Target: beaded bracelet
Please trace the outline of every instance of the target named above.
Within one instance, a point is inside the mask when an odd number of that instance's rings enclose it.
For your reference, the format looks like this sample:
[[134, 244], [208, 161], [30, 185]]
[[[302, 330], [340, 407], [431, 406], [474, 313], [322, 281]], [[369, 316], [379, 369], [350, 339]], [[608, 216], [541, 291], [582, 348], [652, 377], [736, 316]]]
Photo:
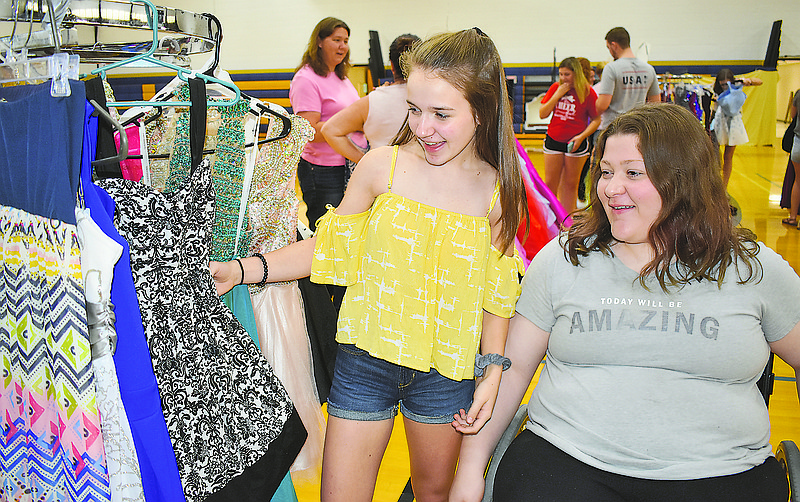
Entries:
[[475, 361], [475, 368], [474, 373], [476, 378], [484, 375], [486, 367], [493, 364], [502, 365], [502, 371], [507, 370], [512, 364], [511, 360], [508, 358], [496, 353], [492, 353], [488, 354], [476, 354]]
[[242, 285], [244, 282], [244, 268], [242, 263], [239, 258], [234, 259], [236, 260], [239, 265], [241, 272], [241, 279], [239, 284], [237, 285]]
[[263, 269], [263, 277], [261, 281], [255, 284], [255, 286], [262, 287], [266, 285], [269, 275], [269, 271], [268, 264], [264, 256], [260, 253], [256, 253], [252, 256], [258, 257], [261, 260]]

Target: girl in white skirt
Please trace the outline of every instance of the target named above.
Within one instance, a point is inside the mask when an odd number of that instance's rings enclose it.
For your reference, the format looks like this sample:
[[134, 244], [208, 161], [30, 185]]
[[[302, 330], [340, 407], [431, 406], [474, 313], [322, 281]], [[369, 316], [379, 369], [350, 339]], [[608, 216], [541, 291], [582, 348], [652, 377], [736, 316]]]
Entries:
[[732, 163], [734, 151], [737, 145], [746, 144], [749, 140], [742, 117], [741, 108], [746, 97], [742, 86], [761, 85], [762, 81], [756, 77], [744, 78], [736, 78], [730, 69], [724, 67], [717, 74], [713, 88], [717, 103], [710, 129], [714, 131], [717, 142], [724, 146], [722, 175], [726, 189], [732, 172]]

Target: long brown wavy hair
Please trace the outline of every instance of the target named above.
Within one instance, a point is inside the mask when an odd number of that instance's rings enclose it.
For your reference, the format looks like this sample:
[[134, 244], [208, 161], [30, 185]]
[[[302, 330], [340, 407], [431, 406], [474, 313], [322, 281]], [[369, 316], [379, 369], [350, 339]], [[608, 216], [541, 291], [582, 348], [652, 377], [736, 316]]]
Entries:
[[[463, 93], [478, 121], [475, 133], [475, 148], [478, 156], [498, 171], [501, 206], [501, 251], [505, 253], [513, 243], [521, 221], [529, 221], [525, 187], [521, 173], [513, 129], [513, 119], [504, 70], [498, 51], [490, 38], [477, 28], [451, 33], [443, 33], [413, 45], [412, 49], [401, 56], [402, 71], [408, 76], [412, 69], [429, 72], [443, 79]], [[417, 139], [406, 122], [393, 144], [405, 144]]]
[[[307, 48], [297, 69], [298, 70], [308, 64], [318, 75], [325, 77], [328, 73], [329, 69], [323, 60], [321, 51], [319, 45], [322, 40], [330, 36], [338, 28], [344, 28], [350, 36], [350, 29], [345, 22], [337, 18], [332, 17], [328, 17], [321, 20], [315, 27], [309, 39]], [[342, 62], [335, 67], [334, 71], [338, 77], [342, 80], [347, 77], [351, 65], [349, 57], [351, 52], [349, 50]]]
[[608, 138], [615, 135], [631, 134], [638, 138], [638, 149], [643, 158], [648, 177], [660, 195], [662, 206], [659, 214], [649, 230], [649, 239], [656, 257], [641, 270], [639, 281], [646, 288], [645, 279], [653, 273], [665, 293], [671, 287], [679, 287], [692, 281], [706, 280], [715, 282], [721, 287], [728, 267], [734, 262], [740, 283], [761, 279], [761, 265], [757, 258], [758, 248], [755, 235], [748, 229], [733, 226], [728, 198], [720, 174], [719, 154], [698, 120], [687, 110], [677, 105], [655, 103], [640, 106], [614, 120], [599, 136], [590, 173], [591, 185], [590, 206], [574, 215], [565, 244], [565, 251], [573, 265], [579, 266], [580, 258], [596, 250], [613, 256], [611, 247], [615, 242], [607, 215], [597, 196], [597, 185], [601, 176], [600, 165]]

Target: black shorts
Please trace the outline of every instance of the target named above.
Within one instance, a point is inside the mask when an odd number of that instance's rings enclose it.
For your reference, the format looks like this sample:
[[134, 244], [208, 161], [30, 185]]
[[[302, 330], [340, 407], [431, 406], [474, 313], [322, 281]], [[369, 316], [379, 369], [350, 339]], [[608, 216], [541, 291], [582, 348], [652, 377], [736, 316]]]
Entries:
[[553, 139], [547, 134], [543, 146], [543, 152], [547, 154], [554, 154], [563, 153], [567, 156], [572, 157], [582, 157], [589, 154], [589, 143], [587, 139], [584, 140], [579, 147], [572, 152], [567, 152], [568, 143], [559, 142]]

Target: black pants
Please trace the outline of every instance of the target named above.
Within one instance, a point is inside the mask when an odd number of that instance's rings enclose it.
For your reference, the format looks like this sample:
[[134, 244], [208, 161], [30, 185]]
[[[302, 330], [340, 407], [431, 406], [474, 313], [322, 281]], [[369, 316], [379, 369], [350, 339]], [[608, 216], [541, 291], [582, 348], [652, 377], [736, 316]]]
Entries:
[[345, 165], [337, 166], [322, 166], [311, 163], [301, 158], [298, 164], [297, 174], [304, 201], [307, 207], [307, 216], [309, 223], [309, 227], [312, 231], [316, 229], [316, 221], [325, 214], [327, 205], [338, 206], [343, 197], [345, 189], [348, 169]]
[[[327, 205], [338, 206], [343, 198], [347, 182], [349, 179], [350, 169], [348, 165], [334, 166], [322, 166], [311, 163], [301, 158], [298, 164], [297, 174], [304, 201], [307, 207], [306, 212], [310, 229], [315, 232], [317, 220], [327, 212]], [[342, 303], [346, 287], [328, 285], [328, 289], [332, 298], [337, 314]]]
[[582, 463], [526, 429], [513, 441], [500, 463], [495, 480], [493, 498], [495, 502], [515, 501], [568, 502], [787, 502], [789, 494], [788, 481], [779, 463], [774, 457], [770, 457], [761, 465], [738, 474], [693, 480], [664, 481], [633, 478], [603, 471]]

